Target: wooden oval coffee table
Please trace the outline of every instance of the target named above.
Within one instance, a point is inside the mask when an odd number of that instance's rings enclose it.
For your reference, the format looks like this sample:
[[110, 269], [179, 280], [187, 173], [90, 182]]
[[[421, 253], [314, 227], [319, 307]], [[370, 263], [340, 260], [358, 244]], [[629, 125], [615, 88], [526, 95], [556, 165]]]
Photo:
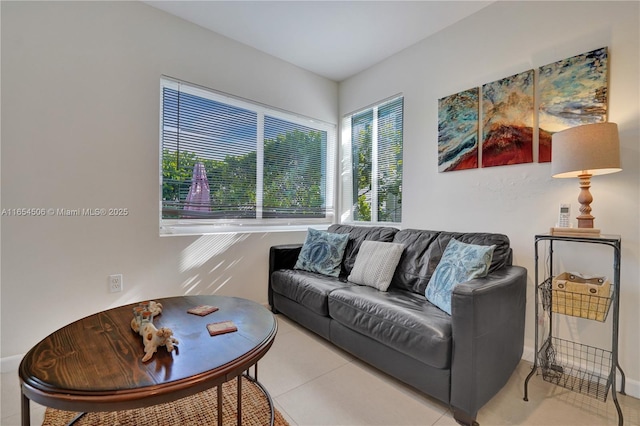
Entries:
[[[136, 304], [127, 305], [101, 312], [79, 320], [56, 331], [34, 346], [24, 357], [19, 368], [22, 397], [22, 425], [30, 425], [29, 401], [33, 400], [43, 405], [63, 410], [85, 412], [126, 410], [173, 401], [218, 385], [218, 420], [222, 422], [222, 384], [239, 376], [253, 366], [257, 377], [257, 363], [272, 346], [277, 330], [277, 324], [273, 314], [260, 304], [241, 298], [208, 295], [175, 297], [155, 300], [163, 304], [163, 313], [153, 320], [155, 326], [171, 328], [179, 343], [172, 354], [160, 347], [151, 360], [143, 363], [144, 350], [141, 336], [131, 330], [132, 309]], [[206, 324], [227, 320], [233, 321], [239, 331], [215, 336], [209, 336]], [[200, 305], [215, 305], [219, 310], [206, 316], [191, 315], [187, 310]], [[238, 423], [241, 417], [241, 389], [238, 389]], [[270, 403], [270, 398], [262, 386]]]

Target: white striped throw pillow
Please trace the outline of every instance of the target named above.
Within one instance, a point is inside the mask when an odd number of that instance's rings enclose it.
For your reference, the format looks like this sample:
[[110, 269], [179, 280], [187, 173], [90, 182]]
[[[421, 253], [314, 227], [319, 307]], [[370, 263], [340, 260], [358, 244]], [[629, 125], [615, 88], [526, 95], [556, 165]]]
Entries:
[[372, 241], [364, 241], [361, 245], [353, 268], [348, 278], [349, 281], [358, 284], [373, 287], [381, 291], [387, 291], [404, 249], [404, 245], [395, 243]]

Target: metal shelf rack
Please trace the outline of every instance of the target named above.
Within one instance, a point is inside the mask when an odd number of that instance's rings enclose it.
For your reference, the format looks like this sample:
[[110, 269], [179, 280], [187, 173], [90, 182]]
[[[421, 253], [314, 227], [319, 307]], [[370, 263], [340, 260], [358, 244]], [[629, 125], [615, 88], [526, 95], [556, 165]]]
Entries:
[[[542, 373], [543, 380], [605, 402], [610, 390], [618, 415], [618, 425], [622, 426], [624, 422], [623, 415], [616, 395], [616, 370], [620, 370], [621, 378], [620, 394], [625, 394], [625, 375], [618, 362], [618, 346], [621, 240], [618, 236], [585, 237], [575, 236], [561, 236], [546, 234], [535, 235], [535, 354], [532, 370], [526, 378], [524, 384], [524, 400], [528, 402], [528, 384], [530, 379], [539, 369]], [[562, 292], [552, 289], [553, 274], [553, 245], [557, 241], [586, 244], [600, 244], [613, 248], [613, 281], [610, 293], [604, 296], [599, 296]], [[553, 320], [555, 315], [570, 315], [605, 322], [610, 309], [612, 315], [611, 350], [587, 345], [563, 339], [553, 335]], [[548, 275], [541, 281], [539, 273], [539, 262], [538, 247], [541, 242], [548, 243], [549, 250], [548, 261]], [[548, 326], [548, 333], [541, 327], [539, 319], [541, 312]]]

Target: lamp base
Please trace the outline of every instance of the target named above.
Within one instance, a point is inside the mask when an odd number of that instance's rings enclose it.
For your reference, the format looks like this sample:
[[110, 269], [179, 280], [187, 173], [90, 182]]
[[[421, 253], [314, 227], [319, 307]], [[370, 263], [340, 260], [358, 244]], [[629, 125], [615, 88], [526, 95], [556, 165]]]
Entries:
[[578, 228], [586, 229], [593, 228], [595, 218], [591, 214], [592, 209], [591, 209], [590, 205], [593, 200], [593, 198], [589, 190], [590, 186], [590, 181], [592, 174], [584, 172], [579, 175], [581, 191], [578, 198], [578, 202], [581, 204], [580, 209], [581, 214], [576, 218], [578, 221]]
[[584, 216], [584, 214], [577, 217], [576, 218], [578, 222], [578, 228], [581, 229], [592, 229], [594, 224], [594, 221], [595, 217], [589, 214]]
[[590, 228], [560, 228], [554, 227], [550, 229], [550, 234], [554, 236], [558, 236], [591, 237], [600, 237], [600, 229]]

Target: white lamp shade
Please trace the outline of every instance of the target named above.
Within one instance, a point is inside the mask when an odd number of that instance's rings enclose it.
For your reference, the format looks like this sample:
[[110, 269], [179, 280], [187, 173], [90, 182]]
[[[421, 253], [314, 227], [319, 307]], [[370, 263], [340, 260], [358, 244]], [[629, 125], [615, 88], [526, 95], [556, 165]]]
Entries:
[[551, 170], [553, 178], [570, 178], [585, 174], [597, 175], [620, 172], [620, 152], [618, 130], [617, 124], [608, 122], [583, 125], [571, 128], [555, 133], [552, 137], [552, 159]]

